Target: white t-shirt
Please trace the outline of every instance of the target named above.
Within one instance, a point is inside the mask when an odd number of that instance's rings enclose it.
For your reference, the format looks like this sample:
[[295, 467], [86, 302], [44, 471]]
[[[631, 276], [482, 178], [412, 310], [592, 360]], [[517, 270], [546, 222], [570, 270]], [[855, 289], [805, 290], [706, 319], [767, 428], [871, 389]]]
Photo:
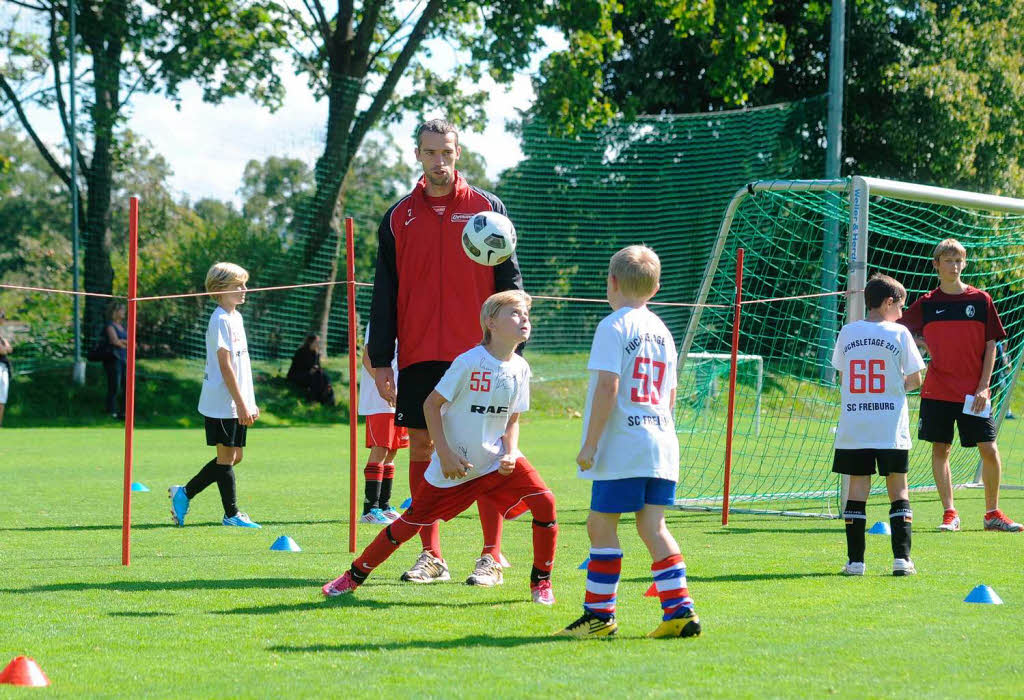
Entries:
[[670, 401], [677, 382], [677, 356], [673, 338], [661, 319], [647, 308], [622, 307], [602, 320], [596, 329], [587, 368], [591, 371], [583, 424], [584, 440], [590, 421], [594, 397], [600, 370], [619, 375], [619, 386], [615, 404], [600, 439], [592, 468], [577, 473], [583, 479], [606, 480], [640, 477], [659, 478], [677, 481], [679, 468], [679, 445]]
[[478, 345], [457, 357], [434, 389], [448, 401], [442, 408], [442, 422], [446, 440], [454, 452], [467, 460], [473, 467], [463, 479], [449, 479], [444, 476], [438, 455], [434, 452], [425, 474], [426, 481], [437, 488], [452, 487], [497, 470], [499, 458], [506, 452], [502, 440], [510, 415], [525, 412], [529, 407], [529, 381], [531, 374], [528, 362], [516, 353], [505, 363], [493, 356], [483, 346]]
[[841, 373], [841, 412], [834, 445], [836, 449], [911, 449], [911, 440], [904, 377], [926, 367], [909, 330], [904, 326], [891, 322], [874, 322], [861, 320], [845, 325], [839, 333], [832, 358], [832, 366]]
[[7, 404], [10, 381], [10, 374], [6, 364], [0, 361], [0, 404]]
[[[373, 378], [362, 363], [360, 363], [359, 393], [358, 402], [358, 415], [364, 416], [385, 413], [395, 413], [395, 408], [380, 396]], [[396, 378], [396, 390], [398, 373], [397, 360], [397, 339], [396, 342], [396, 354], [393, 358], [391, 366]], [[369, 335], [369, 322], [365, 330], [364, 347], [368, 343]]]
[[206, 365], [198, 409], [202, 415], [212, 418], [238, 418], [237, 409], [224, 381], [217, 355], [219, 349], [224, 348], [230, 351], [232, 365], [242, 398], [250, 410], [256, 409], [250, 359], [247, 347], [247, 341], [241, 314], [236, 310], [229, 313], [219, 305], [211, 315], [206, 336]]

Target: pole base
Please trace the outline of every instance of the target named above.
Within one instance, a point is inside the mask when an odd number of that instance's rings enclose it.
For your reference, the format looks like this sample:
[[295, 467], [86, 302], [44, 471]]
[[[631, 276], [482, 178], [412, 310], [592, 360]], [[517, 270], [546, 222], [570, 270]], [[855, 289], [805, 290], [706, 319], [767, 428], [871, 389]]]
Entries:
[[85, 384], [86, 374], [86, 361], [78, 360], [73, 364], [72, 380], [75, 385], [82, 386]]

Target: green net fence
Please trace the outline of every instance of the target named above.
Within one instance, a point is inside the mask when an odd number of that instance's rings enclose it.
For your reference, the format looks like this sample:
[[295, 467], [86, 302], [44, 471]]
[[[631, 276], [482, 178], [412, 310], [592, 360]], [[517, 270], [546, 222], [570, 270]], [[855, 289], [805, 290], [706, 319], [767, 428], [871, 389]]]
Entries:
[[[831, 221], [839, 226], [838, 289], [847, 289], [849, 206], [846, 192], [815, 192], [794, 188], [759, 192], [743, 197], [729, 228], [719, 264], [708, 271], [709, 295], [695, 325], [689, 360], [681, 373], [677, 418], [684, 462], [677, 495], [681, 504], [719, 506], [722, 498], [728, 386], [728, 355], [731, 344], [737, 249], [745, 250], [742, 317], [739, 350], [736, 410], [730, 501], [738, 508], [818, 514], [834, 512], [840, 482], [831, 472], [832, 445], [839, 414], [839, 391], [828, 368], [834, 335], [821, 329], [841, 326], [846, 316], [847, 297], [840, 296], [837, 309], [830, 306], [821, 294], [825, 226]], [[870, 197], [867, 273], [884, 272], [904, 283], [911, 302], [937, 285], [930, 254], [940, 240], [955, 236], [969, 251], [964, 281], [991, 293], [1009, 337], [1000, 349], [993, 381], [994, 411], [1003, 417], [1024, 353], [1024, 320], [1021, 248], [1024, 244], [1024, 214], [913, 201], [887, 196]], [[955, 448], [950, 461], [955, 485], [974, 482], [978, 464], [978, 451]], [[929, 449], [918, 446], [911, 451], [910, 487], [933, 487]], [[1013, 457], [1019, 441], [1015, 422], [1004, 422], [1000, 435], [1009, 481], [1021, 482]], [[916, 425], [919, 398], [916, 392], [910, 397], [911, 426]]]
[[[807, 124], [820, 118], [824, 101], [816, 99], [764, 108], [709, 114], [646, 117], [569, 139], [550, 136], [542, 125], [529, 122], [522, 133], [523, 162], [503, 173], [493, 188], [506, 204], [520, 236], [518, 254], [527, 290], [535, 295], [603, 299], [607, 260], [616, 249], [641, 240], [662, 253], [665, 279], [657, 300], [683, 302], [693, 298], [725, 204], [735, 186], [752, 179], [799, 175], [809, 147], [803, 139]], [[219, 202], [196, 201], [185, 214], [166, 190], [141, 193], [139, 293], [144, 296], [200, 291], [212, 257], [237, 262], [251, 272], [250, 287], [339, 281], [345, 279], [344, 216], [356, 219], [356, 280], [372, 284], [376, 250], [376, 227], [387, 208], [409, 190], [417, 174], [394, 163], [381, 186], [379, 160], [398, 158], [370, 143], [356, 159], [334, 207], [315, 200], [323, 180], [338, 174], [327, 154], [312, 166], [284, 156], [250, 176], [248, 167], [242, 191], [247, 198], [241, 210]], [[243, 311], [254, 359], [286, 362], [307, 333], [324, 331], [327, 349], [343, 354], [347, 345], [347, 310], [343, 285], [251, 294]], [[7, 309], [7, 329], [17, 343], [16, 366], [22, 373], [71, 359], [70, 300], [59, 298], [59, 315], [50, 301], [28, 292], [0, 291], [0, 308]], [[202, 358], [204, 331], [214, 302], [202, 297], [140, 303], [138, 331], [140, 357]], [[535, 310], [537, 331], [531, 346], [537, 353], [585, 353], [598, 320], [608, 312], [605, 304], [540, 299]], [[126, 285], [127, 198], [139, 185], [129, 172], [116, 177], [111, 206], [110, 245], [114, 293], [122, 293]], [[55, 226], [62, 241], [60, 274], [46, 280], [25, 278], [13, 270], [4, 273], [3, 282], [70, 288], [68, 217]], [[676, 334], [686, 327], [688, 309], [664, 308], [665, 319]], [[370, 288], [359, 286], [356, 305], [360, 330], [370, 307]], [[103, 323], [95, 318], [83, 330], [83, 349], [94, 343]], [[82, 221], [82, 251], [94, 242], [92, 229]], [[583, 375], [583, 363], [576, 362], [570, 372]], [[85, 290], [93, 286], [89, 275], [82, 275]], [[318, 217], [325, 213], [330, 223], [325, 230]], [[374, 189], [359, 185], [374, 177]], [[263, 199], [277, 204], [260, 208]], [[331, 309], [325, 325], [323, 307]]]

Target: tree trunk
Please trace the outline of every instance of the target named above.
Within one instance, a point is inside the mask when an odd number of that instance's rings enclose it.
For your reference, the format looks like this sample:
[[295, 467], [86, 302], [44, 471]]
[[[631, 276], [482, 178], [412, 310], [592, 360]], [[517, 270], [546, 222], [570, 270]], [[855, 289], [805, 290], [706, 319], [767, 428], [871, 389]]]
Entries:
[[[95, 100], [90, 110], [94, 132], [94, 150], [89, 169], [85, 173], [87, 187], [85, 212], [84, 281], [85, 290], [109, 295], [112, 291], [113, 273], [110, 257], [111, 250], [110, 213], [111, 208], [114, 131], [119, 105], [122, 39], [109, 26], [123, 26], [125, 8], [123, 2], [112, 2], [107, 5], [101, 18], [88, 13], [99, 26], [82, 26], [82, 33], [93, 55], [94, 88]], [[105, 311], [108, 301], [102, 298], [86, 297], [85, 312], [85, 326], [87, 337], [95, 337], [101, 329], [105, 319]], [[87, 13], [83, 13], [84, 25]], [[118, 14], [115, 19], [109, 14]]]
[[328, 280], [331, 284], [325, 287], [320, 316], [319, 333], [321, 340], [320, 346], [322, 358], [328, 358], [328, 335], [330, 314], [339, 265], [345, 240], [344, 217], [346, 193], [350, 182], [351, 169], [345, 173], [336, 202], [340, 221], [338, 227], [339, 233], [336, 238], [336, 243]]

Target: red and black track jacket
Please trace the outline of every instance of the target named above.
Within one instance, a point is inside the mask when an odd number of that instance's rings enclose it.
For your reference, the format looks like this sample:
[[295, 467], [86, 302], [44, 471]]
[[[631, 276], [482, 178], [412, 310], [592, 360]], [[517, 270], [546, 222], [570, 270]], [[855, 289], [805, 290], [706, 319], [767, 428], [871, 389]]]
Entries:
[[962, 403], [966, 395], [975, 393], [980, 379], [987, 342], [1003, 340], [1006, 334], [989, 294], [970, 285], [962, 294], [951, 295], [936, 289], [918, 298], [900, 320], [913, 334], [923, 336], [931, 356], [921, 393], [923, 398]]
[[411, 193], [389, 209], [378, 228], [378, 252], [370, 317], [370, 334], [367, 348], [372, 367], [390, 367], [397, 337], [399, 369], [424, 361], [450, 361], [479, 342], [482, 336], [479, 318], [481, 305], [486, 298], [497, 291], [522, 288], [522, 280], [516, 256], [494, 267], [483, 266], [471, 260], [462, 249], [461, 238], [465, 223], [476, 213], [489, 210], [508, 215], [504, 205], [495, 195], [470, 185], [457, 170], [453, 198], [441, 218], [430, 206], [425, 195], [425, 182], [422, 177]]

